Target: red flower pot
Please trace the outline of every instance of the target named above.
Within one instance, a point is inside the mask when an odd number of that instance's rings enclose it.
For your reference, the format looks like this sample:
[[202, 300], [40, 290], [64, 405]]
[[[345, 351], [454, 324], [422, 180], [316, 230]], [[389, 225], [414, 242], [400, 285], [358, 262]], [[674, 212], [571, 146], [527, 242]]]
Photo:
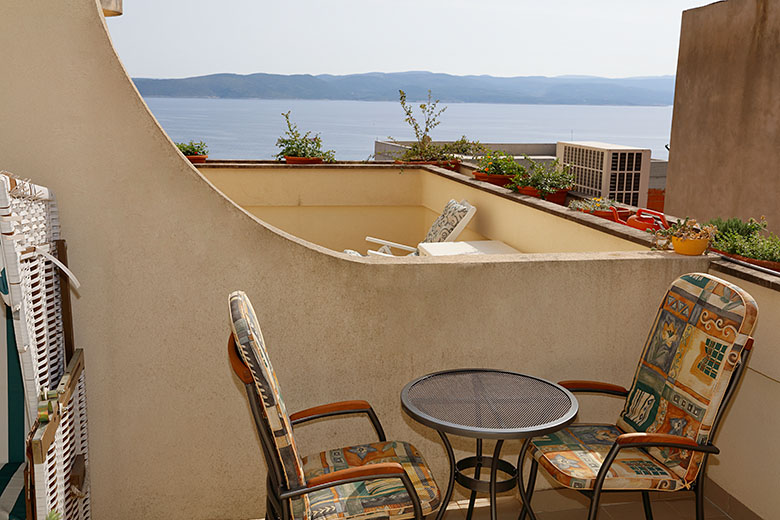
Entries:
[[191, 163], [196, 164], [201, 164], [205, 163], [208, 156], [209, 155], [187, 155], [185, 156]]
[[[547, 195], [545, 199], [550, 202], [561, 205], [565, 205], [566, 198], [569, 191], [568, 189], [564, 189]], [[518, 187], [518, 193], [531, 196], [538, 198], [542, 198], [540, 194], [535, 188], [531, 187]]]
[[501, 187], [505, 187], [512, 182], [511, 176], [506, 175], [490, 174], [480, 171], [473, 171], [474, 178], [480, 181], [487, 182]]
[[285, 156], [285, 162], [288, 164], [319, 164], [323, 163], [323, 159], [320, 157], [301, 157]]

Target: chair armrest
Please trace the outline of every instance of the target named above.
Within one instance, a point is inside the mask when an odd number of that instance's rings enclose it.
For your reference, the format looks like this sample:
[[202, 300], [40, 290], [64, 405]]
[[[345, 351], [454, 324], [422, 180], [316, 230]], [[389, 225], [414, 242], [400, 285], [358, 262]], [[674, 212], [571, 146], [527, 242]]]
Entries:
[[386, 441], [385, 433], [377, 416], [373, 409], [367, 401], [361, 400], [353, 400], [330, 403], [314, 407], [297, 412], [290, 415], [291, 424], [295, 425], [320, 418], [342, 415], [365, 413], [367, 414], [379, 438], [380, 442]]
[[316, 491], [348, 483], [371, 480], [390, 478], [400, 478], [410, 498], [413, 507], [415, 520], [423, 520], [422, 509], [419, 497], [405, 470], [398, 462], [368, 464], [363, 466], [347, 468], [315, 477], [307, 481], [306, 487], [280, 492], [280, 498], [286, 500]]
[[395, 255], [384, 253], [378, 251], [372, 250], [368, 250], [367, 253], [368, 256], [373, 256], [384, 257], [395, 258]]
[[628, 390], [622, 386], [608, 383], [594, 381], [580, 380], [568, 380], [566, 381], [560, 381], [558, 384], [563, 387], [572, 392], [600, 393], [624, 397], [628, 397]]
[[[692, 439], [686, 437], [660, 433], [648, 433], [639, 432], [635, 433], [626, 433], [619, 435], [604, 458], [593, 485], [593, 493], [600, 493], [607, 475], [620, 450], [627, 448], [668, 447], [713, 454], [719, 454], [719, 449], [711, 444], [699, 445]], [[598, 505], [592, 503], [591, 514]]]
[[399, 249], [410, 252], [415, 252], [417, 249], [413, 247], [402, 244], [380, 239], [373, 237], [368, 236], [364, 239], [369, 242], [378, 244], [382, 245], [386, 245], [390, 247]]
[[398, 476], [406, 474], [401, 464], [397, 462], [389, 462], [385, 463], [368, 464], [363, 466], [353, 467], [343, 469], [317, 476], [307, 480], [307, 486], [311, 487], [348, 480], [361, 480], [369, 478], [386, 478], [389, 476]]
[[615, 442], [620, 448], [637, 447], [669, 447], [714, 454], [719, 454], [719, 449], [713, 445], [700, 445], [694, 440], [687, 437], [660, 433], [626, 433], [619, 436]]

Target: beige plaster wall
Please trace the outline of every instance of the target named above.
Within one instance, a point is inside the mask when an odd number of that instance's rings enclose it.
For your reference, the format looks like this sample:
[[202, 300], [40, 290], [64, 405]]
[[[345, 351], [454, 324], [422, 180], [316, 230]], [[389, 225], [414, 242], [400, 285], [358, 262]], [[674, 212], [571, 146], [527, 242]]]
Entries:
[[[375, 167], [342, 167], [298, 168], [281, 166], [277, 168], [261, 167], [220, 168], [209, 165], [201, 171], [216, 187], [241, 206], [271, 224], [290, 233], [333, 250], [355, 249], [364, 253], [367, 248], [364, 236], [373, 236], [410, 245], [419, 244], [436, 217], [450, 199], [467, 200], [478, 209], [460, 240], [499, 239], [523, 253], [630, 251], [648, 251], [647, 247], [529, 206], [503, 198], [474, 186], [471, 182], [465, 183], [423, 169]], [[451, 174], [458, 179], [471, 179], [471, 175]]]
[[[406, 419], [399, 407], [401, 385], [421, 374], [448, 367], [499, 366], [552, 378], [597, 378], [628, 385], [656, 303], [670, 281], [681, 273], [706, 269], [708, 260], [648, 252], [539, 255], [478, 261], [473, 258], [394, 260], [346, 259], [269, 227], [222, 196], [179, 154], [148, 111], [114, 53], [96, 0], [59, 1], [0, 2], [0, 69], [8, 80], [0, 82], [0, 166], [52, 188], [59, 198], [64, 237], [68, 239], [71, 266], [83, 283], [74, 303], [76, 341], [85, 349], [89, 406], [92, 503], [95, 520], [254, 518], [263, 514], [265, 470], [243, 390], [228, 366], [224, 347], [228, 331], [226, 295], [237, 287], [246, 290], [255, 304], [290, 410], [344, 398], [366, 398], [376, 406], [390, 437], [409, 439], [420, 446], [441, 482], [446, 478], [444, 452], [432, 432]], [[372, 438], [365, 422], [350, 419], [301, 427], [299, 439], [303, 452]], [[582, 417], [615, 416], [615, 404], [592, 404]]]
[[721, 216], [753, 217], [766, 216], [771, 230], [780, 234], [780, 177], [777, 166], [780, 161], [780, 48], [780, 2], [769, 0], [730, 0], [683, 12], [666, 194], [666, 212], [675, 215], [691, 215], [701, 220]]
[[707, 475], [735, 498], [766, 519], [776, 518], [780, 509], [780, 496], [777, 492], [777, 483], [780, 478], [780, 447], [775, 440], [780, 429], [780, 329], [777, 325], [777, 320], [780, 315], [780, 292], [716, 271], [710, 270], [714, 275], [735, 283], [747, 291], [755, 298], [759, 308], [759, 319], [754, 335], [755, 343], [743, 381], [729, 408], [715, 442], [722, 450], [720, 455], [713, 458]]

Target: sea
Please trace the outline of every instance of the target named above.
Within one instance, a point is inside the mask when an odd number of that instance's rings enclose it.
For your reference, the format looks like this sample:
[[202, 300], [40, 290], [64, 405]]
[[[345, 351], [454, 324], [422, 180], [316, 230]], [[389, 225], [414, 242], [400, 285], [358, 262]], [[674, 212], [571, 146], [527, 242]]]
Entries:
[[[336, 160], [367, 160], [373, 153], [375, 140], [413, 140], [412, 128], [404, 121], [404, 114], [399, 103], [337, 100], [271, 100], [249, 99], [173, 98], [147, 97], [145, 101], [168, 135], [175, 141], [205, 141], [208, 147], [210, 159], [272, 159], [278, 151], [275, 144], [286, 128], [282, 112], [291, 111], [291, 120], [302, 130], [321, 134], [325, 148], [335, 150]], [[430, 132], [434, 140], [453, 140], [465, 135], [468, 139], [488, 143], [535, 143], [565, 141], [597, 141], [652, 149], [652, 158], [667, 159], [672, 113], [672, 106], [520, 105], [516, 104], [440, 103], [439, 107], [447, 107], [440, 117], [440, 124]]]

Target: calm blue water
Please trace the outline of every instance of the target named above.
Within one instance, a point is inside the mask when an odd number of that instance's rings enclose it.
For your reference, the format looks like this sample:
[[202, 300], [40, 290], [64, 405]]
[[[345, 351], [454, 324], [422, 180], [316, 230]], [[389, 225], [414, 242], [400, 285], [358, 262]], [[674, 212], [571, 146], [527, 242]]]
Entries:
[[[373, 142], [391, 136], [400, 140], [413, 139], [411, 128], [403, 121], [403, 113], [399, 103], [351, 101], [163, 98], [147, 98], [146, 102], [163, 127], [174, 141], [204, 140], [209, 147], [212, 159], [271, 159], [278, 151], [274, 144], [285, 128], [281, 113], [291, 110], [292, 120], [302, 129], [321, 133], [325, 146], [336, 151], [336, 158], [344, 160], [363, 160], [373, 153]], [[441, 117], [441, 123], [431, 134], [435, 140], [453, 140], [465, 134], [469, 139], [485, 142], [555, 142], [561, 140], [593, 140], [652, 149], [653, 158], [666, 159], [668, 155], [664, 145], [668, 143], [671, 127], [672, 107], [583, 106], [565, 105], [525, 105], [452, 103]]]

